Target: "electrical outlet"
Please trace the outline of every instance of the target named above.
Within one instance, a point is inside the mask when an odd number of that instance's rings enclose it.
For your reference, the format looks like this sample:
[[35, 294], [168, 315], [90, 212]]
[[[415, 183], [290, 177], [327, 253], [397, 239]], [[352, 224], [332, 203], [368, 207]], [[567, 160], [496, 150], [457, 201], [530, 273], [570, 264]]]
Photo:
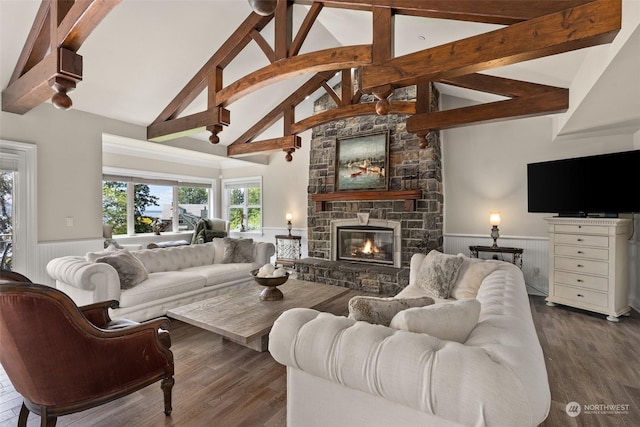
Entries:
[[71, 227], [74, 226], [74, 218], [72, 217], [67, 217], [66, 219], [66, 223], [67, 227]]

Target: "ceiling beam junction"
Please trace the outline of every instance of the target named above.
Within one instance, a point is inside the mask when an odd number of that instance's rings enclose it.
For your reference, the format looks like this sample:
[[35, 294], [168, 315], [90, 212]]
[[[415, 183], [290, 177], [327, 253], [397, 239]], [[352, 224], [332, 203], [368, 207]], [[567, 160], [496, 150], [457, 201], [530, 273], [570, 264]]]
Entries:
[[24, 114], [49, 99], [58, 109], [69, 109], [72, 105], [72, 101], [68, 95], [82, 79], [83, 64], [82, 58], [77, 51], [90, 34], [104, 18], [122, 0], [43, 0], [39, 8], [24, 46], [18, 59], [7, 88], [2, 91], [2, 111]]

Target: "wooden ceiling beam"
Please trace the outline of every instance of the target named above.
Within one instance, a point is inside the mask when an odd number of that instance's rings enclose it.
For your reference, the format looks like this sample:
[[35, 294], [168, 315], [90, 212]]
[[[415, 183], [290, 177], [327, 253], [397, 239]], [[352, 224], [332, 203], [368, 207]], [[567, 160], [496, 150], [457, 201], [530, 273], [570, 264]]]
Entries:
[[[393, 9], [396, 14], [424, 17], [508, 25], [556, 12], [587, 3], [593, 0], [540, 0], [534, 1], [512, 0], [418, 0], [314, 0], [314, 3], [321, 3], [326, 7], [342, 8], [356, 10], [371, 10], [376, 7]], [[304, 0], [297, 0], [296, 3], [308, 4], [311, 2]]]
[[333, 71], [327, 71], [315, 75], [301, 86], [291, 95], [284, 100], [260, 120], [233, 142], [232, 145], [248, 143], [275, 123], [283, 116], [285, 109], [292, 105], [296, 106], [306, 99], [306, 97], [310, 95], [322, 86], [322, 83], [333, 76]]
[[440, 111], [414, 115], [407, 119], [406, 126], [408, 132], [420, 135], [425, 134], [430, 131], [481, 123], [486, 123], [501, 120], [530, 117], [567, 111], [569, 104], [569, 93], [567, 89], [558, 88], [555, 90], [538, 93], [528, 96], [524, 96], [506, 100], [443, 111]]
[[467, 89], [485, 92], [508, 97], [528, 96], [534, 94], [558, 90], [559, 87], [545, 85], [518, 80], [483, 74], [476, 73], [465, 76], [460, 76], [447, 79], [441, 79], [437, 82]]
[[113, 8], [119, 4], [122, 0], [78, 0], [71, 2], [67, 2], [72, 4], [62, 19], [58, 27], [58, 32], [57, 36], [58, 46], [62, 46], [72, 51], [76, 52], [102, 20], [110, 13]]
[[277, 151], [283, 150], [286, 151], [293, 150], [301, 148], [301, 137], [294, 135], [289, 135], [283, 137], [241, 144], [233, 144], [227, 147], [227, 156], [240, 156], [264, 152]]
[[76, 53], [84, 41], [104, 18], [122, 0], [78, 0], [74, 2], [69, 0], [43, 0], [15, 68], [8, 86], [2, 93], [2, 111], [23, 114], [51, 98], [54, 105], [65, 110], [73, 104], [67, 94], [76, 87], [76, 83], [82, 80], [82, 57]]
[[274, 45], [274, 49], [276, 60], [280, 60], [288, 57], [288, 52], [292, 41], [293, 23], [293, 4], [287, 0], [278, 0], [274, 14], [275, 18]]
[[223, 108], [214, 107], [209, 110], [178, 118], [169, 121], [156, 123], [147, 127], [147, 139], [156, 142], [161, 142], [206, 131], [208, 126], [215, 124], [229, 123], [230, 119], [230, 112]]
[[293, 41], [289, 50], [289, 57], [297, 56], [299, 52], [311, 29], [323, 7], [322, 3], [314, 2], [311, 6], [302, 23]]
[[275, 62], [275, 53], [271, 47], [261, 34], [261, 33], [256, 30], [257, 29], [253, 29], [249, 32], [251, 37], [261, 49], [269, 61], [271, 63]]
[[38, 63], [44, 59], [49, 49], [50, 41], [50, 1], [42, 1], [24, 45], [9, 82], [9, 86]]
[[592, 2], [545, 16], [514, 24], [504, 28], [366, 66], [360, 69], [360, 88], [366, 92], [383, 85], [388, 84], [398, 87], [413, 85], [421, 81], [433, 81], [472, 73], [488, 69], [587, 47], [611, 42], [621, 27], [621, 0], [596, 0]]
[[216, 93], [216, 105], [225, 107], [244, 96], [269, 85], [289, 78], [312, 72], [318, 72], [355, 67], [371, 63], [371, 45], [360, 45], [327, 49], [306, 54], [299, 55], [295, 57], [281, 60], [248, 74]]
[[231, 62], [244, 47], [252, 40], [251, 35], [251, 31], [255, 30], [260, 31], [273, 19], [273, 15], [265, 17], [259, 15], [255, 13], [251, 13], [245, 20], [212, 56], [205, 64], [159, 115], [152, 124], [163, 122], [174, 118], [180, 115], [207, 86], [209, 71], [216, 66], [222, 69]]
[[[336, 120], [352, 117], [376, 114], [376, 103], [370, 102], [368, 103], [356, 104], [335, 108], [321, 112], [299, 121], [291, 126], [292, 133], [297, 134], [316, 126]], [[391, 101], [389, 114], [415, 114], [416, 111], [415, 102], [411, 101]]]

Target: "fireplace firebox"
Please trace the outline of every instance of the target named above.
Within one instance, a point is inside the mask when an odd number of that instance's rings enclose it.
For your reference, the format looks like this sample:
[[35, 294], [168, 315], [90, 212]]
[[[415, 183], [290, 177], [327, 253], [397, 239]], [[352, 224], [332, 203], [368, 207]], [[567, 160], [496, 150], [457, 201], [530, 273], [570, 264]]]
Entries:
[[342, 227], [337, 227], [337, 259], [341, 260], [390, 265], [394, 264], [394, 228], [374, 226], [344, 226]]

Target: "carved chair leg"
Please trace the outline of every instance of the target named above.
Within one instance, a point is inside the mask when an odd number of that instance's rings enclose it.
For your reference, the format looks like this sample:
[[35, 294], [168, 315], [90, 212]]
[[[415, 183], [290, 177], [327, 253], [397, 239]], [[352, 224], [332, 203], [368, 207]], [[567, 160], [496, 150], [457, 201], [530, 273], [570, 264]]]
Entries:
[[175, 383], [175, 379], [171, 376], [162, 380], [161, 385], [164, 395], [164, 412], [166, 416], [171, 415], [172, 409], [172, 389]]
[[26, 427], [29, 414], [29, 410], [23, 402], [23, 403], [20, 410], [17, 427]]

